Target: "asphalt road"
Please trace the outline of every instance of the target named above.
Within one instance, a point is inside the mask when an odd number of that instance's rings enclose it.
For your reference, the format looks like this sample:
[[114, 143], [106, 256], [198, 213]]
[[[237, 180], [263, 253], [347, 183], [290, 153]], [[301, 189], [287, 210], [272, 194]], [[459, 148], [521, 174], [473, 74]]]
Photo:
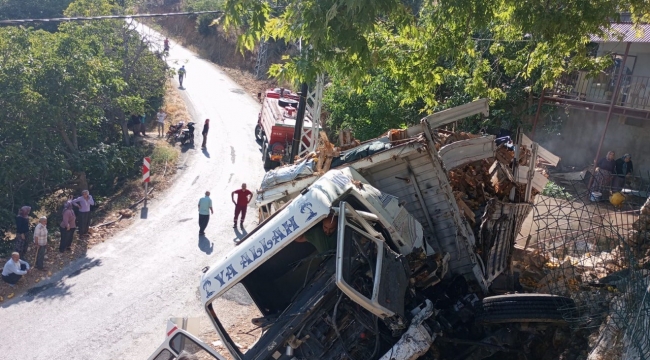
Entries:
[[[246, 181], [251, 189], [257, 188], [264, 173], [258, 144], [254, 141], [254, 129], [260, 104], [208, 61], [172, 42], [172, 46], [168, 60], [176, 69], [185, 63], [187, 71], [184, 93], [197, 125], [195, 148], [187, 150], [174, 186], [149, 203], [146, 219], [138, 218], [133, 224], [104, 243], [89, 250], [86, 257], [76, 261], [66, 270], [39, 284], [26, 295], [4, 302], [0, 308], [0, 359], [146, 359], [163, 340], [166, 322], [169, 317], [185, 316], [206, 318], [198, 298], [198, 286], [201, 267], [215, 263], [234, 246], [233, 240], [242, 235], [232, 229], [233, 206], [230, 193]], [[197, 201], [207, 189], [211, 191], [215, 213], [211, 218], [203, 240], [198, 237]], [[212, 119], [206, 151], [200, 149], [202, 124], [205, 118]], [[250, 207], [244, 227], [250, 230], [256, 225], [257, 217], [254, 208]], [[145, 29], [146, 34], [155, 34], [149, 29]]]

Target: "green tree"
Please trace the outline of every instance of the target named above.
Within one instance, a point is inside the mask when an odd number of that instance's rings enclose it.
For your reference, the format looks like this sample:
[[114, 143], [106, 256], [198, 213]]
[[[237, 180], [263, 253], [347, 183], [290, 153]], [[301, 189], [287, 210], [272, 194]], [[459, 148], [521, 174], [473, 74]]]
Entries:
[[[225, 27], [245, 27], [239, 43], [242, 48], [252, 48], [262, 35], [302, 44], [302, 52], [271, 68], [273, 75], [296, 81], [312, 81], [318, 73], [340, 71], [346, 74], [351, 82], [360, 88], [368, 78], [368, 70], [382, 68], [387, 75], [396, 80], [407, 101], [423, 100], [429, 112], [441, 102], [436, 95], [442, 85], [450, 81], [463, 81], [464, 92], [471, 97], [487, 96], [495, 100], [504, 98], [506, 91], [498, 84], [491, 84], [486, 78], [493, 68], [490, 57], [496, 57], [508, 76], [529, 79], [538, 74], [534, 86], [549, 85], [560, 73], [577, 69], [604, 67], [602, 60], [589, 58], [587, 49], [589, 34], [603, 35], [621, 9], [631, 11], [636, 22], [649, 19], [650, 2], [643, 0], [571, 0], [555, 1], [483, 0], [409, 1], [387, 0], [322, 0], [316, 1], [288, 0], [277, 17], [271, 17], [271, 4], [255, 0], [226, 0]], [[481, 48], [484, 35], [488, 37], [489, 57]], [[522, 44], [517, 52], [508, 52], [510, 43]]]
[[[58, 189], [73, 186], [84, 188], [92, 187], [94, 193], [101, 194], [112, 189], [121, 181], [138, 173], [143, 148], [130, 146], [125, 120], [132, 113], [142, 114], [155, 112], [161, 103], [167, 74], [167, 67], [158, 54], [150, 51], [150, 40], [140, 35], [133, 25], [120, 20], [61, 24], [55, 32], [14, 27], [0, 28], [0, 157], [3, 161], [0, 179], [0, 232], [13, 224], [16, 209], [23, 204], [35, 205], [39, 198]], [[82, 14], [91, 15], [123, 12], [122, 8], [108, 0], [80, 0], [71, 4], [66, 15]]]

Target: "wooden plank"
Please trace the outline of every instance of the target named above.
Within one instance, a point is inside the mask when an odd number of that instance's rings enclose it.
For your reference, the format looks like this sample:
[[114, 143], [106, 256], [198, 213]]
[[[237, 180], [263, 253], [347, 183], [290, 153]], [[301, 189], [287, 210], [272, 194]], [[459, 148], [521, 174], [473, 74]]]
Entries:
[[[538, 156], [545, 160], [553, 166], [556, 167], [561, 159], [557, 156], [538, 144]], [[528, 146], [529, 150], [532, 146], [533, 141], [524, 134], [522, 134], [522, 145]]]

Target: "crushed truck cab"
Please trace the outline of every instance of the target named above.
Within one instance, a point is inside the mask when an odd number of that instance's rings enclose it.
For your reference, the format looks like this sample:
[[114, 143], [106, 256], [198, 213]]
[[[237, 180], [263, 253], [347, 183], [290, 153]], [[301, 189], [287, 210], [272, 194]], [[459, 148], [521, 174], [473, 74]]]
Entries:
[[[277, 212], [215, 266], [205, 273], [201, 280], [201, 297], [207, 312], [232, 356], [239, 359], [281, 358], [288, 352], [287, 346], [307, 358], [337, 358], [345, 351], [358, 353], [357, 358], [370, 358], [373, 353], [366, 353], [365, 348], [345, 349], [331, 346], [338, 343], [336, 334], [323, 331], [331, 328], [324, 319], [317, 321], [309, 316], [319, 309], [323, 311], [337, 310], [338, 332], [362, 332], [364, 322], [373, 323], [373, 315], [381, 319], [389, 334], [398, 334], [407, 330], [412, 316], [410, 312], [421, 304], [415, 299], [408, 299], [407, 290], [413, 287], [426, 288], [436, 284], [445, 276], [449, 255], [437, 253], [423, 242], [423, 226], [399, 204], [399, 199], [374, 188], [353, 168], [329, 171], [283, 209]], [[235, 344], [226, 328], [221, 323], [214, 302], [234, 286], [242, 284], [265, 319], [274, 319], [255, 345], [244, 354]], [[298, 241], [305, 232], [316, 227], [331, 214], [339, 215], [335, 249], [319, 253], [311, 243]], [[364, 318], [354, 325], [341, 319], [355, 316]], [[294, 338], [301, 346], [287, 342], [293, 328]], [[339, 306], [344, 293], [347, 298], [344, 306]], [[385, 343], [380, 348], [388, 349], [395, 344]], [[301, 329], [310, 336], [301, 336], [296, 329]], [[358, 310], [353, 311], [352, 303]]]
[[[486, 99], [431, 115], [409, 129], [393, 130], [380, 137], [337, 152], [327, 143], [319, 154], [307, 155], [293, 165], [281, 167], [266, 174], [257, 197], [261, 223], [219, 262], [204, 271], [199, 285], [201, 301], [225, 347], [233, 359], [436, 359], [457, 357], [458, 346], [473, 345], [463, 351], [470, 359], [482, 359], [525, 342], [536, 325], [561, 322], [560, 308], [566, 308], [570, 299], [534, 294], [504, 294], [513, 286], [495, 286], [495, 282], [511, 284], [510, 265], [517, 235], [532, 209], [531, 194], [542, 189], [546, 180], [536, 168], [538, 152], [550, 165], [560, 160], [523, 136], [512, 153], [490, 135], [459, 135], [436, 128], [478, 113], [488, 114]], [[476, 185], [467, 174], [455, 170], [474, 171], [476, 165], [490, 184]], [[483, 196], [481, 205], [458, 190], [460, 186], [469, 187], [474, 197]], [[238, 329], [236, 324], [248, 324], [249, 329]], [[495, 192], [485, 197], [487, 186]], [[507, 325], [524, 321], [526, 326]]]

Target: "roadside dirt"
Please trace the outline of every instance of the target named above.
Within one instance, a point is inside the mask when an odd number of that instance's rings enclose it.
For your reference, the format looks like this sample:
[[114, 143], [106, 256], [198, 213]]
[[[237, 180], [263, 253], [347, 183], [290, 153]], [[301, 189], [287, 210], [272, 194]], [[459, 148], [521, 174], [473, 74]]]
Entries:
[[[100, 204], [92, 211], [90, 236], [79, 238], [76, 233], [70, 250], [63, 253], [59, 253], [60, 235], [57, 224], [50, 222], [49, 227], [49, 238], [45, 260], [45, 271], [33, 269], [21, 279], [15, 287], [11, 287], [6, 283], [0, 280], [0, 302], [22, 295], [31, 287], [47, 279], [66, 267], [72, 262], [85, 256], [88, 250], [100, 243], [107, 241], [117, 232], [130, 225], [143, 204], [144, 190], [141, 179], [135, 179], [128, 182], [110, 197], [94, 199]], [[153, 118], [146, 131], [147, 137], [138, 137], [136, 141], [155, 148], [152, 157], [151, 177], [149, 199], [153, 199], [164, 192], [173, 182], [180, 150], [178, 145], [167, 142], [164, 137], [158, 137], [155, 124]], [[190, 115], [179, 91], [169, 83], [167, 87], [163, 108], [167, 115], [165, 130], [172, 123], [189, 119]], [[61, 208], [72, 190], [60, 190], [44, 201], [57, 204], [56, 207]], [[36, 247], [30, 242], [30, 247], [24, 259], [33, 267], [35, 263]], [[39, 216], [50, 216], [46, 213], [35, 213], [36, 217], [32, 220], [34, 226]], [[3, 241], [13, 242], [14, 237], [10, 236]], [[3, 266], [6, 260], [2, 260]]]

